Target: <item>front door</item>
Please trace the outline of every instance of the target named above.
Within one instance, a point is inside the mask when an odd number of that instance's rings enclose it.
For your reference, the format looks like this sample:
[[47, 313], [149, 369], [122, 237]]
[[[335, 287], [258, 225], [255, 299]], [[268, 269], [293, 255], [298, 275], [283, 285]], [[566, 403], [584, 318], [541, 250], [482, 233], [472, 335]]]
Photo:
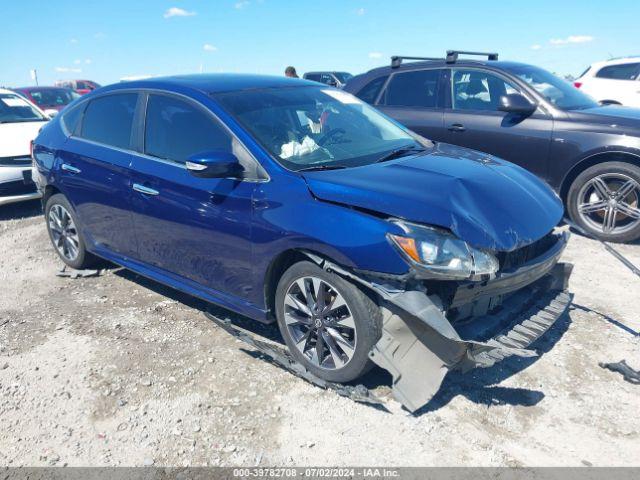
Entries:
[[150, 94], [147, 101], [143, 152], [133, 158], [133, 216], [139, 247], [139, 259], [148, 265], [221, 293], [246, 298], [250, 292], [252, 283], [251, 244], [252, 196], [257, 183], [245, 180], [194, 177], [185, 167], [185, 161], [194, 154], [218, 150], [230, 151], [240, 158], [243, 154], [241, 145], [201, 106], [189, 100], [165, 94]]
[[539, 109], [531, 115], [525, 117], [515, 114], [498, 111], [499, 100], [502, 95], [517, 93], [523, 94], [522, 90], [501, 76], [479, 69], [452, 69], [449, 83], [450, 93], [450, 107], [445, 111], [444, 122], [447, 132], [447, 142], [488, 153], [517, 164], [544, 178], [548, 176], [548, 157], [553, 125], [552, 117]]

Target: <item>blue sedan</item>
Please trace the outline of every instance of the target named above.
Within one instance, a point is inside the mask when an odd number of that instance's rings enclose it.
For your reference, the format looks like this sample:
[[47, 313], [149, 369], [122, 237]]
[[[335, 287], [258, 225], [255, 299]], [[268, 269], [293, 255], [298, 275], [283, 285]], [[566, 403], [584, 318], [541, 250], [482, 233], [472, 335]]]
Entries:
[[53, 246], [65, 265], [82, 270], [101, 257], [167, 285], [262, 322], [276, 322], [293, 357], [313, 375], [332, 382], [352, 382], [374, 363], [392, 372], [395, 397], [413, 411], [435, 394], [446, 371], [455, 368], [487, 367], [510, 355], [534, 356], [529, 347], [567, 307], [566, 283], [571, 268], [558, 262], [568, 238], [553, 231], [564, 213], [560, 200], [548, 186], [523, 169], [492, 156], [459, 147], [434, 143], [417, 135], [346, 92], [305, 80], [249, 75], [197, 75], [138, 81], [103, 87], [75, 101], [43, 129], [34, 144], [35, 180], [43, 196], [46, 223]]

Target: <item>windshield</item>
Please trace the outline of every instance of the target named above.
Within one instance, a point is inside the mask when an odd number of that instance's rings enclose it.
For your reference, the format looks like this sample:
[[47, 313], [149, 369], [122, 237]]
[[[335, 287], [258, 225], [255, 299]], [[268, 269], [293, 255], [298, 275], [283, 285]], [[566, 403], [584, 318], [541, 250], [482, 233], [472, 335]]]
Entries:
[[49, 89], [30, 90], [30, 96], [34, 99], [35, 103], [41, 107], [60, 107], [68, 104], [75, 99], [80, 97], [80, 95], [69, 89], [58, 88], [60, 89], [49, 88]]
[[335, 77], [342, 83], [345, 83], [353, 77], [354, 76], [349, 73], [345, 72], [334, 72]]
[[562, 110], [570, 110], [596, 107], [599, 104], [593, 99], [576, 88], [571, 84], [547, 71], [537, 67], [525, 65], [508, 67], [507, 70], [518, 77], [523, 80], [536, 90], [551, 103]]
[[351, 167], [369, 164], [383, 159], [399, 148], [410, 150], [423, 149], [429, 142], [410, 134], [352, 95], [336, 89], [317, 87], [294, 87], [290, 88], [266, 89], [218, 94], [215, 98], [249, 130], [279, 163], [292, 170]]
[[27, 101], [23, 98], [17, 95], [0, 93], [0, 123], [30, 122], [31, 121], [44, 121], [48, 119], [42, 115], [42, 114]]

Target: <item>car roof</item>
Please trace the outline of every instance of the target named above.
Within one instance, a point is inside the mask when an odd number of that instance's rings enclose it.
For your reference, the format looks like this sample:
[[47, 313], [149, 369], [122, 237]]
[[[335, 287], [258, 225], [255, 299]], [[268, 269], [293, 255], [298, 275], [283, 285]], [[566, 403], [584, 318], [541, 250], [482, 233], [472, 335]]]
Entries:
[[621, 65], [629, 63], [636, 63], [640, 61], [640, 56], [632, 56], [630, 57], [612, 58], [612, 59], [596, 62], [590, 65], [593, 67], [598, 67], [612, 65]]
[[0, 88], [0, 94], [16, 94], [16, 92], [12, 90], [4, 88]]
[[244, 90], [268, 88], [318, 86], [317, 82], [282, 76], [275, 76], [248, 74], [195, 74], [191, 75], [184, 75], [164, 77], [157, 77], [146, 79], [117, 83], [117, 88], [143, 88], [148, 87], [152, 88], [183, 87], [191, 88], [208, 94]]

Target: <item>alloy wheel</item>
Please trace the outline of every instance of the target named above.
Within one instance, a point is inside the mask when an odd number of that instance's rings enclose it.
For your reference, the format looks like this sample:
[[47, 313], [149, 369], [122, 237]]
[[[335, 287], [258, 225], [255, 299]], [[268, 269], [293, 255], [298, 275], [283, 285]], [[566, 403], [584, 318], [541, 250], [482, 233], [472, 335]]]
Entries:
[[64, 258], [70, 261], [74, 261], [78, 257], [80, 241], [77, 229], [70, 214], [65, 207], [59, 204], [55, 204], [49, 209], [48, 220], [48, 225], [54, 245], [60, 254]]
[[594, 230], [609, 234], [623, 234], [633, 229], [640, 224], [640, 184], [632, 178], [624, 174], [618, 173], [609, 173], [596, 176], [584, 184], [578, 193], [578, 202], [577, 209], [581, 219]]
[[329, 370], [342, 368], [351, 360], [355, 352], [357, 339], [355, 322], [352, 313], [343, 296], [336, 288], [320, 278], [309, 276], [305, 276], [294, 281], [288, 288], [284, 301], [284, 318], [287, 330], [298, 350], [315, 366]]

